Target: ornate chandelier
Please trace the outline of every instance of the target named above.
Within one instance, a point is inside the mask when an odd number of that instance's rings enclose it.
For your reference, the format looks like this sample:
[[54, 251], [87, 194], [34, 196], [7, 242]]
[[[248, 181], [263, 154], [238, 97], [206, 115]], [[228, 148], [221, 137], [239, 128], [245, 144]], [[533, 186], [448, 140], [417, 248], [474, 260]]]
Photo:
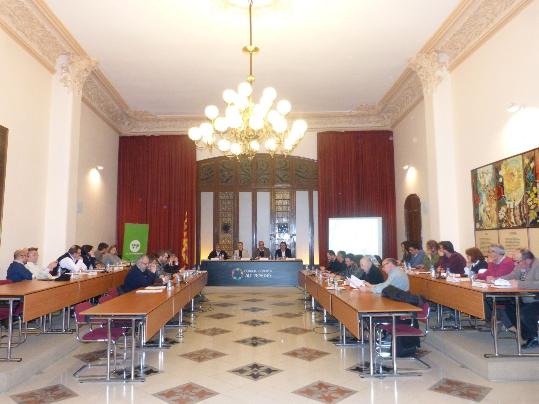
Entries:
[[249, 74], [244, 82], [240, 83], [237, 90], [228, 89], [223, 92], [223, 99], [226, 104], [224, 115], [220, 115], [218, 107], [214, 105], [210, 105], [205, 108], [205, 115], [208, 121], [189, 129], [188, 134], [189, 138], [195, 142], [197, 148], [204, 149], [211, 151], [216, 148], [226, 156], [238, 158], [244, 156], [250, 158], [264, 149], [272, 156], [277, 153], [288, 155], [304, 136], [307, 129], [307, 124], [303, 119], [295, 120], [290, 126], [286, 118], [291, 109], [291, 103], [284, 99], [277, 101], [277, 93], [274, 88], [268, 87], [264, 89], [257, 104], [253, 99], [253, 83], [255, 79], [253, 72], [253, 55], [259, 52], [259, 48], [253, 45], [252, 36], [252, 14], [253, 0], [249, 0], [249, 45], [242, 48], [243, 52], [249, 55]]

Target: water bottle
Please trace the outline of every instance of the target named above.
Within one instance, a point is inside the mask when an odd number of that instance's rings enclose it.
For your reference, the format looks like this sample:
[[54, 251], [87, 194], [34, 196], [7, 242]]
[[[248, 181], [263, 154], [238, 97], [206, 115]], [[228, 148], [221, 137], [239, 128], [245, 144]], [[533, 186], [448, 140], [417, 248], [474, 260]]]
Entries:
[[169, 279], [167, 282], [167, 290], [172, 290], [173, 286], [172, 284], [172, 280]]
[[106, 265], [105, 272], [108, 272], [106, 273], [110, 272], [110, 265], [108, 262]]
[[431, 265], [430, 270], [431, 278], [435, 279], [434, 278], [436, 277], [436, 273], [433, 265]]

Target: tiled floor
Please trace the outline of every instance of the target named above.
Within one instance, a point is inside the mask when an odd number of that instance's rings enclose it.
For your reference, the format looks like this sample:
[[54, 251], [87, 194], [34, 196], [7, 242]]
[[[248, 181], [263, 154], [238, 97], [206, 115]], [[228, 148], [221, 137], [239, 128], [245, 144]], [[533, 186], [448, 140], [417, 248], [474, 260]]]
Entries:
[[[185, 320], [192, 320], [192, 326], [185, 330], [181, 342], [166, 350], [150, 350], [145, 353], [146, 365], [159, 370], [143, 383], [125, 384], [80, 384], [71, 376], [84, 362], [100, 357], [103, 353], [104, 344], [82, 345], [74, 352], [5, 394], [0, 394], [0, 403], [72, 403], [219, 403], [251, 403], [255, 404], [278, 403], [293, 404], [300, 403], [412, 403], [416, 404], [445, 403], [537, 403], [539, 390], [536, 382], [501, 383], [491, 382], [462, 367], [430, 346], [422, 349], [423, 359], [432, 365], [432, 369], [419, 377], [378, 379], [360, 378], [357, 371], [365, 366], [364, 361], [368, 356], [368, 351], [361, 348], [338, 348], [326, 340], [336, 336], [336, 327], [323, 327], [313, 322], [318, 314], [303, 311], [302, 293], [294, 288], [234, 290], [208, 288], [206, 295], [209, 301], [203, 304], [204, 312], [192, 318], [187, 314]], [[177, 333], [175, 329], [167, 329], [167, 337], [174, 338]], [[259, 311], [244, 310], [253, 307], [253, 298]], [[402, 367], [411, 366], [403, 360]]]

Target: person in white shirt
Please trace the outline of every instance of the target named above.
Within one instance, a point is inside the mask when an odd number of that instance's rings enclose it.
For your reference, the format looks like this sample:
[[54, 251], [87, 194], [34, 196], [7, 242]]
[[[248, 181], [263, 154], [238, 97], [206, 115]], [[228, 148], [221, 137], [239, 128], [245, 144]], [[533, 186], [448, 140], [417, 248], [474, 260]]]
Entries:
[[34, 279], [45, 279], [52, 278], [52, 274], [51, 276], [50, 273], [57, 265], [57, 261], [53, 261], [47, 266], [49, 267], [44, 267], [38, 264], [39, 255], [38, 248], [34, 247], [29, 247], [28, 250], [27, 262], [25, 266], [32, 274]]
[[78, 245], [72, 245], [69, 249], [65, 254], [58, 258], [59, 266], [63, 271], [67, 271], [73, 273], [75, 273], [88, 270], [81, 257], [81, 247]]

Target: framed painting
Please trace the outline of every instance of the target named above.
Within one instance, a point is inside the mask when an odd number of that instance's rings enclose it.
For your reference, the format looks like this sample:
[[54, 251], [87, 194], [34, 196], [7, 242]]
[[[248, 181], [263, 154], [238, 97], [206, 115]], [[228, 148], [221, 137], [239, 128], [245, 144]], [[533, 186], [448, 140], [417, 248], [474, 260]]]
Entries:
[[523, 164], [523, 155], [518, 155], [498, 162], [494, 164], [497, 180], [497, 212], [499, 228], [515, 228], [527, 226], [527, 205], [525, 197], [524, 169]]
[[525, 183], [525, 198], [528, 212], [527, 219], [528, 219], [527, 226], [530, 227], [539, 227], [539, 198], [538, 194], [539, 184], [539, 149], [537, 149], [523, 154], [524, 175]]
[[474, 204], [475, 230], [488, 230], [498, 228], [497, 201], [497, 179], [494, 166], [491, 164], [472, 171], [472, 184]]

